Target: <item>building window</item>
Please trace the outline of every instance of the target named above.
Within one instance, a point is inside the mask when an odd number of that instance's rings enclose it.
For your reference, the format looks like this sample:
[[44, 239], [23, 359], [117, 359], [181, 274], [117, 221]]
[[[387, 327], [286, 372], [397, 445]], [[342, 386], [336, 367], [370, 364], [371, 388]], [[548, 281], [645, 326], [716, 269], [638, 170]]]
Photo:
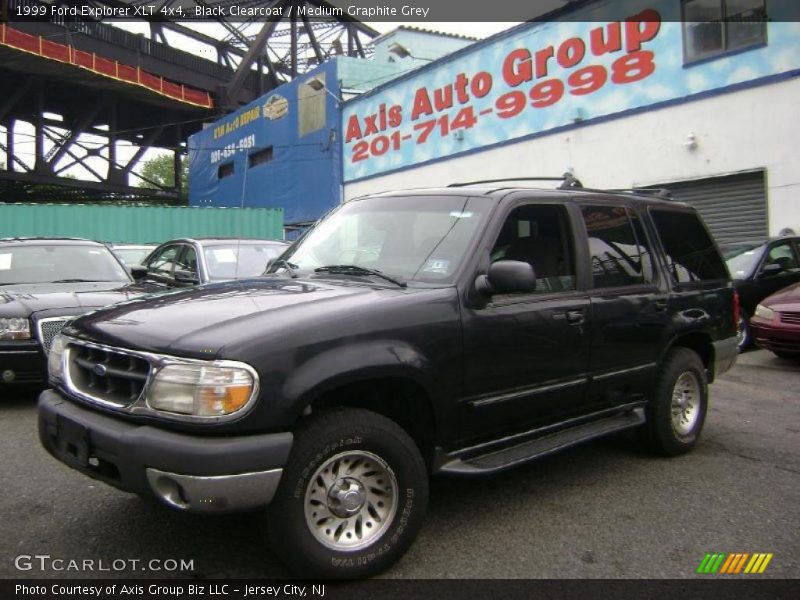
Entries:
[[685, 63], [691, 63], [739, 49], [766, 43], [766, 0], [683, 0], [683, 20], [684, 58]]
[[230, 162], [220, 165], [218, 168], [218, 179], [221, 179], [232, 176], [234, 173], [234, 162]]
[[248, 159], [248, 164], [250, 168], [269, 162], [273, 160], [273, 148], [274, 147], [270, 146], [263, 149], [249, 154]]

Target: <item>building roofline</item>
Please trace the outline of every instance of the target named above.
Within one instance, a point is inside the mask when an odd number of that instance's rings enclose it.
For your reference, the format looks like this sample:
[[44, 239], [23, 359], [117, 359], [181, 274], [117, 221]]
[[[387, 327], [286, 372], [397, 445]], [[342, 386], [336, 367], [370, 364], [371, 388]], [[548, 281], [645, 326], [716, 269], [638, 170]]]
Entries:
[[481, 38], [461, 34], [457, 34], [418, 27], [402, 25], [371, 40], [371, 44], [374, 45], [380, 42], [399, 31], [407, 31], [421, 33], [473, 42], [478, 42]]

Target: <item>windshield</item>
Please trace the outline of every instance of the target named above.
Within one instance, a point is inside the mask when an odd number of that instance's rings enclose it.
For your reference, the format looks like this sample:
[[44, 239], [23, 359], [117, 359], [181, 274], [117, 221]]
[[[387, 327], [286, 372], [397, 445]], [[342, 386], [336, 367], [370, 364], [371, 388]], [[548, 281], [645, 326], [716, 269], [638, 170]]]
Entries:
[[346, 265], [376, 270], [393, 277], [424, 282], [445, 282], [451, 280], [465, 255], [469, 245], [486, 216], [489, 205], [484, 201], [454, 196], [374, 197], [345, 203], [320, 223], [295, 245], [270, 271], [285, 271], [287, 264], [294, 270], [309, 271], [325, 267]]
[[129, 282], [130, 278], [124, 268], [116, 259], [109, 249], [103, 246], [62, 244], [58, 245], [38, 244], [20, 246], [0, 247], [0, 284], [21, 284], [75, 281]]
[[740, 243], [721, 247], [731, 276], [735, 279], [742, 279], [747, 277], [754, 269], [761, 255], [763, 244], [754, 243], [750, 244]]
[[211, 280], [226, 280], [260, 276], [266, 270], [268, 261], [277, 257], [286, 249], [287, 245], [276, 243], [239, 243], [233, 242], [230, 244], [205, 247], [203, 251]]
[[155, 247], [156, 246], [148, 246], [150, 247], [138, 248], [130, 248], [124, 247], [114, 248], [113, 251], [120, 259], [124, 264], [129, 266], [134, 265], [139, 265], [143, 264], [144, 260]]

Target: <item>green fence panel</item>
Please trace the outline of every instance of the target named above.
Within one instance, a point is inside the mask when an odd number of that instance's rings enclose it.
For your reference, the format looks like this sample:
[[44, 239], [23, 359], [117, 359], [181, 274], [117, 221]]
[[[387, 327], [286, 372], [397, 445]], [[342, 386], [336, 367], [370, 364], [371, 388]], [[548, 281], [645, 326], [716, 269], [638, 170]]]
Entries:
[[0, 237], [81, 237], [105, 242], [128, 243], [153, 243], [180, 237], [240, 237], [270, 239], [281, 239], [283, 235], [283, 214], [281, 209], [255, 208], [183, 207], [151, 207], [53, 204], [0, 204]]

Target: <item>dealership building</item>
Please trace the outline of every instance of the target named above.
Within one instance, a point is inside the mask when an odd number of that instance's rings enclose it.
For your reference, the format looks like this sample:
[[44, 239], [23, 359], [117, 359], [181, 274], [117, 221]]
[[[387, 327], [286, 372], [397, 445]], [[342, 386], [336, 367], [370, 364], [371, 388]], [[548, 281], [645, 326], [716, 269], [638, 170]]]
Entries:
[[[288, 206], [286, 222], [312, 220], [340, 201], [376, 191], [508, 177], [554, 176], [569, 170], [589, 188], [668, 188], [675, 197], [698, 206], [719, 241], [762, 238], [789, 227], [800, 233], [800, 180], [798, 99], [800, 95], [800, 9], [793, 0], [653, 0], [649, 2], [578, 1], [540, 21], [528, 22], [479, 42], [464, 40], [445, 48], [437, 60], [422, 60], [413, 45], [425, 46], [425, 39], [388, 40], [405, 51], [406, 58], [393, 58], [378, 50], [388, 41], [380, 38], [373, 60], [335, 61], [272, 93], [286, 98], [288, 113], [303, 115], [303, 100], [316, 87], [325, 105], [324, 119], [316, 115], [316, 138], [294, 122], [282, 132], [258, 133], [273, 121], [263, 116], [268, 96], [259, 100], [260, 116], [248, 106], [190, 139], [190, 201], [214, 205]], [[274, 168], [283, 152], [290, 164], [256, 184], [253, 156], [271, 146]], [[240, 135], [223, 127], [249, 110], [258, 130], [253, 141], [238, 147]], [[221, 147], [230, 151], [212, 164], [208, 157]], [[324, 74], [325, 87], [313, 81]], [[313, 162], [324, 151], [323, 162]]]

